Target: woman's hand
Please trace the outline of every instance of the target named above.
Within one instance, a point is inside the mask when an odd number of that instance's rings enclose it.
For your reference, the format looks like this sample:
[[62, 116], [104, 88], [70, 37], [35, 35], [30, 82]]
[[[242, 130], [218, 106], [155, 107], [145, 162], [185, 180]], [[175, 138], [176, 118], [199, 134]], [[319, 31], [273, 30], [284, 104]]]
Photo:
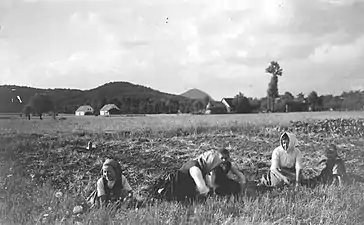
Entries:
[[127, 196], [122, 200], [125, 201], [126, 201], [133, 198], [133, 192], [129, 191]]
[[241, 181], [240, 186], [240, 190], [241, 194], [244, 194], [246, 189], [246, 182], [244, 182], [242, 183]]
[[285, 184], [289, 185], [290, 183], [290, 181], [286, 176], [282, 175], [282, 179]]
[[295, 186], [294, 191], [298, 191], [299, 186], [299, 182], [296, 182]]

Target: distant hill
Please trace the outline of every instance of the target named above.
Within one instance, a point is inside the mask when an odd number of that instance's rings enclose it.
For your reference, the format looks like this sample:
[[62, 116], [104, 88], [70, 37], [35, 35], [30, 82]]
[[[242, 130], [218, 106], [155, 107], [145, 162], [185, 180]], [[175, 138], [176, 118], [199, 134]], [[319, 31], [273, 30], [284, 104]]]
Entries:
[[208, 94], [198, 89], [194, 88], [195, 89], [191, 89], [181, 94], [181, 96], [192, 99], [201, 100], [202, 100], [207, 96], [209, 97], [211, 101], [214, 101]]
[[[52, 99], [55, 105], [56, 111], [62, 113], [74, 113], [77, 108], [81, 105], [91, 105], [96, 111], [106, 104], [111, 103], [115, 104], [125, 113], [174, 113], [181, 109], [185, 111], [190, 110], [193, 101], [185, 97], [162, 92], [140, 85], [134, 84], [127, 82], [111, 82], [89, 90], [65, 89], [43, 89], [23, 86], [7, 85], [0, 86], [0, 113], [16, 113], [21, 112], [22, 108], [28, 103], [31, 97], [38, 93], [47, 93]], [[17, 99], [17, 95], [21, 97], [22, 103]]]

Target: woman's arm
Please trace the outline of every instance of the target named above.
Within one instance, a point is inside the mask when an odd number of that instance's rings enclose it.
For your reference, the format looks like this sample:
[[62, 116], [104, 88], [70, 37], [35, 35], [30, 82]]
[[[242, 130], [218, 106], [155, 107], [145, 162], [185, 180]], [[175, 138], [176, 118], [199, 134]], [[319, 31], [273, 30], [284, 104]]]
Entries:
[[275, 149], [272, 154], [271, 165], [271, 169], [270, 167], [271, 172], [273, 172], [279, 179], [283, 180], [284, 183], [289, 184], [290, 184], [289, 179], [280, 172], [279, 160], [279, 156], [277, 151]]
[[123, 174], [122, 177], [122, 185], [123, 189], [129, 192], [132, 192], [132, 189], [127, 180], [125, 176]]
[[299, 184], [301, 181], [301, 172], [303, 167], [302, 164], [302, 153], [299, 151], [296, 158], [295, 168], [296, 174], [296, 184]]
[[125, 176], [123, 174], [122, 176], [122, 185], [123, 189], [127, 191], [128, 195], [125, 197], [133, 197], [133, 193], [132, 189], [127, 180]]
[[198, 167], [194, 166], [189, 169], [189, 172], [195, 183], [200, 194], [204, 195], [210, 192], [210, 188], [208, 188], [206, 184], [201, 171]]
[[104, 195], [99, 197], [99, 202], [101, 207], [105, 207], [107, 202], [106, 201], [106, 196]]
[[102, 207], [106, 205], [106, 195], [104, 185], [103, 179], [101, 177], [97, 182], [97, 196], [99, 199], [100, 206]]
[[278, 175], [278, 178], [282, 180], [285, 184], [290, 184], [290, 180], [287, 178], [289, 177], [287, 177], [281, 173], [279, 169], [271, 169], [271, 173], [272, 171], [277, 177]]
[[232, 173], [236, 175], [239, 179], [239, 183], [243, 186], [242, 187], [244, 186], [246, 182], [246, 178], [244, 174], [238, 169], [236, 165], [232, 163], [231, 170]]

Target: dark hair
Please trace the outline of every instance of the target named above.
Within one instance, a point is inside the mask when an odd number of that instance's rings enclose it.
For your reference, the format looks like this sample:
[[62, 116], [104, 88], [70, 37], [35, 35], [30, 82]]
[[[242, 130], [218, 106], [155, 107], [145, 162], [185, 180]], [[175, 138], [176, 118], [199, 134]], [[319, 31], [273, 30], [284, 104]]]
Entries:
[[329, 144], [328, 148], [326, 149], [325, 154], [326, 156], [330, 155], [334, 155], [337, 156], [337, 148], [335, 144]]
[[337, 151], [337, 146], [336, 145], [331, 143], [329, 146], [329, 149], [336, 151]]
[[230, 153], [229, 150], [228, 150], [225, 148], [220, 148], [215, 151], [219, 152], [221, 154], [226, 155], [230, 157]]
[[122, 174], [122, 170], [121, 166], [119, 162], [113, 159], [109, 158], [107, 158], [103, 164], [100, 172], [101, 172], [102, 175], [103, 173], [103, 167], [106, 166], [111, 166], [116, 174], [117, 178]]
[[285, 133], [283, 134], [281, 139], [289, 139], [289, 137], [287, 133]]

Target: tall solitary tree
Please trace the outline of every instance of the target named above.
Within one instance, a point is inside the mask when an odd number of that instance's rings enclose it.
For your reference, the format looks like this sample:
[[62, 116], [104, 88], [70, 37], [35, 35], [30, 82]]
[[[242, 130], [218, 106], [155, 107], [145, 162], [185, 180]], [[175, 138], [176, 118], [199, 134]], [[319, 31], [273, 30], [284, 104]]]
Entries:
[[278, 76], [282, 76], [283, 69], [280, 67], [279, 63], [275, 61], [271, 61], [267, 68], [266, 67], [265, 72], [271, 74], [272, 76], [268, 87], [267, 94], [268, 102], [267, 100], [268, 107], [267, 105], [268, 110], [274, 111], [274, 104], [275, 98], [279, 97], [278, 86]]

